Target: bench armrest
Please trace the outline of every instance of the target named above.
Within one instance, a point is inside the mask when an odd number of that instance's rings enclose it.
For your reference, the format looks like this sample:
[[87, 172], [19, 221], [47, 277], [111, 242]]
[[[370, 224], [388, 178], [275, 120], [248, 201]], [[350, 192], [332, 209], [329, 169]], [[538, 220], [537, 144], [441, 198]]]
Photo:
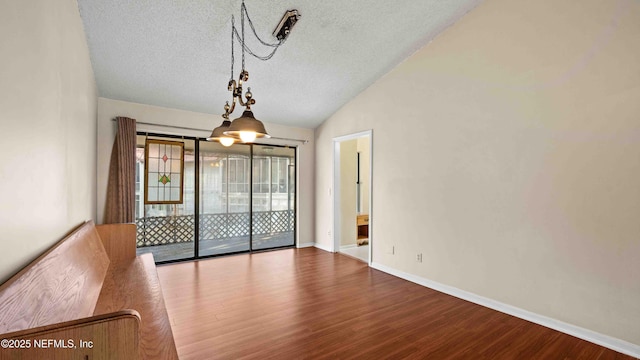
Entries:
[[116, 312], [89, 317], [0, 335], [4, 345], [0, 352], [0, 360], [11, 359], [138, 359], [140, 316], [135, 310], [124, 310]]

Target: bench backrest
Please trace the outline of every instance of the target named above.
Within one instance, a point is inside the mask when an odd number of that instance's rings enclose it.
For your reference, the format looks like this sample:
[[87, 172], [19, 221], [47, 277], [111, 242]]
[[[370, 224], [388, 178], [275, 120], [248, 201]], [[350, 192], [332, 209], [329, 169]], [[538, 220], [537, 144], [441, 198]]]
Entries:
[[77, 319], [93, 315], [95, 307], [110, 261], [93, 222], [89, 220], [0, 286], [0, 334]]
[[96, 229], [102, 242], [106, 252], [112, 264], [117, 264], [118, 265], [133, 261], [136, 257], [136, 224], [103, 224], [101, 225], [96, 225]]

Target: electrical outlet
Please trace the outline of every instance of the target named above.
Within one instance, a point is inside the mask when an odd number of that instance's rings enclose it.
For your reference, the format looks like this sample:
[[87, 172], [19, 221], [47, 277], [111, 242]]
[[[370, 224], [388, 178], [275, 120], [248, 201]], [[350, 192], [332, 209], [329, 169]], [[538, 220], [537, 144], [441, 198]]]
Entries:
[[328, 237], [331, 238], [331, 230], [329, 230], [328, 233]]
[[422, 260], [422, 253], [418, 253], [416, 257], [417, 262], [420, 262], [421, 264]]
[[387, 247], [387, 251], [385, 251], [389, 254], [392, 254], [392, 256], [395, 252], [395, 247], [392, 245]]

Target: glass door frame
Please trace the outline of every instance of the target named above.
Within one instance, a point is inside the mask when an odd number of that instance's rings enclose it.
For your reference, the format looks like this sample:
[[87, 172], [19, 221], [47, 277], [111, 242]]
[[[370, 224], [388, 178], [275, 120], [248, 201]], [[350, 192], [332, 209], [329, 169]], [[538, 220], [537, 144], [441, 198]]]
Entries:
[[[296, 219], [297, 209], [296, 197], [297, 195], [297, 178], [295, 170], [297, 165], [296, 161], [297, 157], [297, 147], [285, 146], [278, 146], [270, 144], [255, 144], [251, 148], [251, 209], [251, 242], [250, 247], [251, 251], [273, 250], [283, 248], [288, 248], [296, 245], [296, 237], [297, 223]], [[269, 225], [270, 231], [267, 236], [276, 236], [275, 242], [282, 241], [282, 239], [277, 239], [278, 234], [277, 229], [279, 225], [277, 220], [273, 219], [277, 217], [277, 212], [284, 211], [278, 205], [274, 205], [274, 200], [279, 201], [286, 200], [287, 221], [293, 220], [293, 245], [286, 245], [265, 247], [261, 246], [260, 241], [264, 239], [264, 233], [254, 234], [253, 226], [257, 223], [253, 221], [254, 213], [264, 212], [266, 210], [257, 210], [254, 201], [254, 195], [261, 193], [265, 193], [261, 190], [254, 190], [256, 184], [258, 189], [263, 189], [263, 182], [255, 183], [256, 177], [254, 164], [257, 164], [252, 160], [261, 159], [268, 158], [268, 199]], [[275, 194], [282, 194], [280, 191], [280, 183], [274, 184], [274, 173], [274, 165], [275, 160], [280, 167], [282, 159], [288, 159], [287, 164], [284, 168], [283, 176], [286, 182], [286, 197], [281, 198]], [[294, 174], [291, 178], [291, 166], [293, 166]], [[275, 150], [273, 147], [277, 147], [285, 151]], [[258, 175], [260, 180], [264, 180], [262, 175]], [[274, 192], [274, 185], [279, 190]], [[288, 153], [290, 149], [292, 153], [291, 157]], [[291, 199], [291, 191], [293, 191], [293, 199]], [[277, 179], [282, 179], [278, 173]], [[293, 219], [290, 217], [293, 212]]]
[[[262, 252], [290, 248], [295, 248], [297, 241], [297, 230], [298, 224], [297, 219], [298, 175], [298, 147], [296, 146], [257, 143], [247, 144], [236, 144], [243, 146], [249, 146], [249, 173], [250, 177], [249, 182], [249, 250], [231, 252], [222, 254], [200, 255], [200, 199], [201, 195], [200, 190], [200, 141], [207, 141], [206, 138], [188, 136], [164, 134], [138, 131], [136, 134], [142, 136], [160, 137], [171, 139], [194, 140], [194, 146], [194, 241], [193, 256], [176, 259], [160, 261], [156, 261], [157, 265], [172, 263], [197, 260], [216, 257], [246, 253]], [[289, 245], [254, 250], [253, 245], [253, 220], [254, 216], [253, 201], [253, 184], [254, 176], [253, 172], [254, 150], [254, 145], [287, 148], [293, 149], [294, 182], [293, 187], [293, 244]]]

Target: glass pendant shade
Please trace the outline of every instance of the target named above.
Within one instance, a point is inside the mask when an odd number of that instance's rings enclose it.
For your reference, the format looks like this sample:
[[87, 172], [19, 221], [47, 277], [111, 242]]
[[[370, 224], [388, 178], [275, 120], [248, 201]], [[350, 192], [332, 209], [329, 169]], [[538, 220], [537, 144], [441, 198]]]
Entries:
[[229, 128], [224, 131], [224, 135], [236, 137], [240, 137], [243, 142], [252, 142], [257, 138], [271, 138], [267, 133], [263, 123], [255, 118], [251, 110], [245, 110], [242, 115], [242, 116], [234, 120], [229, 127]]
[[247, 143], [254, 142], [257, 136], [255, 132], [251, 131], [240, 131], [239, 134], [241, 135], [239, 135], [242, 142]]
[[236, 140], [231, 136], [224, 134], [225, 130], [228, 130], [231, 123], [229, 120], [225, 119], [221, 125], [213, 130], [211, 134], [206, 140], [211, 141], [216, 141], [220, 142], [223, 146], [227, 147], [232, 145]]
[[219, 141], [223, 146], [228, 147], [232, 145], [235, 141], [233, 138], [229, 137], [221, 137], [219, 140]]

